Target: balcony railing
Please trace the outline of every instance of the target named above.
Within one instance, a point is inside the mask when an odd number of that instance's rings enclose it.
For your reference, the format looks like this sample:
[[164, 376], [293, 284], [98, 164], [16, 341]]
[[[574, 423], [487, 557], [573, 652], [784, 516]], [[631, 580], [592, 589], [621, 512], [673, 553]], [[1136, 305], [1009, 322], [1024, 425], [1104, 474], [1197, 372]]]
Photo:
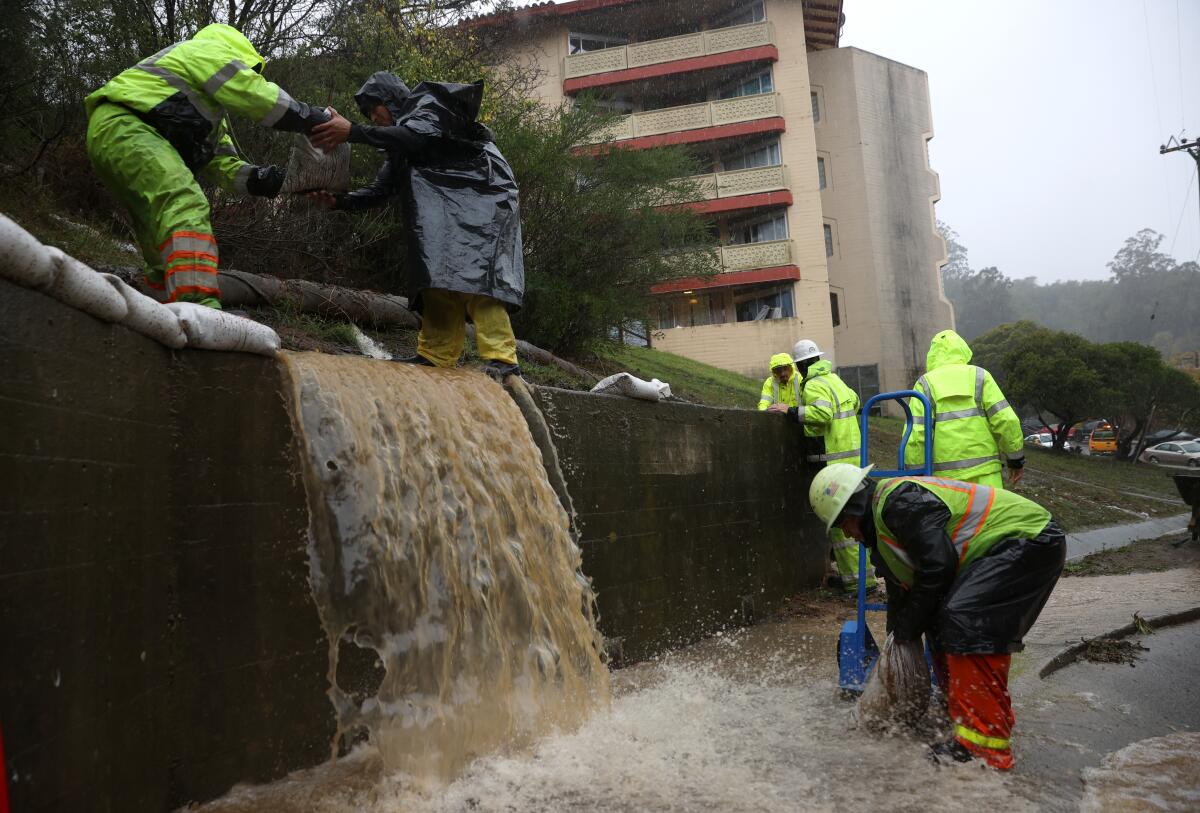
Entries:
[[791, 240], [780, 240], [765, 242], [731, 245], [721, 247], [721, 261], [724, 271], [738, 271], [787, 265], [791, 264]]
[[782, 115], [782, 103], [779, 93], [767, 93], [736, 97], [722, 100], [636, 113], [622, 117], [606, 130], [598, 135], [596, 143], [691, 130], [774, 117]]
[[[709, 200], [761, 193], [780, 190], [788, 188], [786, 166], [779, 165], [721, 172], [692, 177], [699, 189], [698, 200]], [[690, 201], [677, 201], [681, 203]]]
[[769, 21], [712, 30], [567, 56], [565, 60], [564, 77], [568, 79], [674, 61], [775, 44], [773, 29]]

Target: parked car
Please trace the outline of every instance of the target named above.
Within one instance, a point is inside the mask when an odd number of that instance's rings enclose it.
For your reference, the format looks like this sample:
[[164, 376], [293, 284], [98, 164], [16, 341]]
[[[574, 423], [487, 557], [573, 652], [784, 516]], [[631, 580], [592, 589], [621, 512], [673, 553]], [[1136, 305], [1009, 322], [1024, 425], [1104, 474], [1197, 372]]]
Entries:
[[1117, 430], [1111, 425], [1107, 423], [1101, 423], [1096, 426], [1087, 437], [1089, 453], [1093, 455], [1110, 454], [1115, 454], [1117, 450]]
[[1144, 441], [1147, 447], [1170, 441], [1171, 442], [1179, 443], [1196, 440], [1196, 436], [1190, 433], [1174, 429], [1163, 429], [1147, 434]]
[[1200, 441], [1194, 440], [1180, 442], [1172, 441], [1158, 444], [1146, 449], [1141, 456], [1142, 461], [1157, 465], [1186, 466], [1192, 468], [1200, 468]]
[[[1031, 445], [1038, 446], [1042, 448], [1053, 448], [1053, 436], [1048, 432], [1039, 433], [1031, 434], [1025, 437], [1025, 445]], [[1064, 451], [1074, 451], [1076, 447], [1069, 441], [1064, 441], [1063, 447]]]

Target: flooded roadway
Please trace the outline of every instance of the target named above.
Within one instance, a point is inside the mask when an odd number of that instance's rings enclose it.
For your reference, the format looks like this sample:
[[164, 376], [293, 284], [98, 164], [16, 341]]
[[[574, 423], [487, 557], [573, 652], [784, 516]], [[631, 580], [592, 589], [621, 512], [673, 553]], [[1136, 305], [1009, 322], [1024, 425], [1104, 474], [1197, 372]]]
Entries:
[[[1200, 703], [1190, 680], [1200, 645], [1196, 624], [1163, 631], [1143, 641], [1150, 649], [1139, 667], [1085, 664], [1067, 667], [1043, 682], [1036, 670], [1067, 641], [1121, 627], [1134, 609], [1150, 616], [1199, 604], [1200, 573], [1192, 569], [1150, 574], [1064, 579], [1029, 641], [1029, 651], [1014, 660], [1017, 770], [1007, 776], [973, 765], [937, 768], [925, 760], [923, 742], [905, 736], [878, 738], [855, 726], [852, 705], [837, 699], [833, 654], [838, 618], [826, 614], [764, 624], [722, 636], [614, 674], [614, 701], [572, 734], [546, 736], [528, 751], [477, 758], [454, 783], [424, 786], [402, 775], [386, 775], [369, 747], [338, 764], [303, 772], [268, 787], [239, 789], [203, 810], [266, 813], [373, 811], [611, 811], [946, 810], [982, 809], [1025, 810], [1130, 809], [1193, 810], [1200, 793], [1195, 733], [1200, 727]], [[1130, 798], [1149, 780], [1165, 783], [1143, 809]], [[1105, 768], [1104, 757], [1137, 741], [1164, 735], [1177, 737], [1126, 750]]]

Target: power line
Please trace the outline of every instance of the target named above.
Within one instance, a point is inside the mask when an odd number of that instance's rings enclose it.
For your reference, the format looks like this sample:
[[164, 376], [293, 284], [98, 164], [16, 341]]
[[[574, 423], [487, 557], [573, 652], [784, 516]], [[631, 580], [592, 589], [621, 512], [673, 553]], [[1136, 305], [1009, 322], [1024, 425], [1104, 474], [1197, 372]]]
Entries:
[[1184, 201], [1168, 254], [1174, 256], [1174, 249], [1180, 232], [1182, 223], [1188, 207], [1188, 196], [1200, 170], [1200, 161], [1196, 167], [1194, 167], [1188, 184], [1184, 194]]
[[[1167, 131], [1163, 124], [1162, 108], [1157, 83], [1154, 61], [1154, 51], [1152, 40], [1146, 0], [1142, 0], [1144, 25], [1147, 44], [1147, 54], [1153, 95], [1159, 129], [1159, 133]], [[1163, 170], [1164, 196], [1168, 219], [1174, 208], [1171, 194], [1169, 176], [1165, 164]]]

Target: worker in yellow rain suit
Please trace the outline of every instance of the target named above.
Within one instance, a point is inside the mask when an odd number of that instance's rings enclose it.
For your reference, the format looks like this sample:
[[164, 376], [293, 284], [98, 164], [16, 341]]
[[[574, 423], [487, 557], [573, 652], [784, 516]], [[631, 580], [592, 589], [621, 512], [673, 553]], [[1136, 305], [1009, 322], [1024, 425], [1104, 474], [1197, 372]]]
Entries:
[[[792, 358], [802, 376], [802, 403], [794, 407], [771, 406], [770, 411], [783, 411], [803, 424], [806, 437], [822, 443], [822, 450], [809, 456], [809, 462], [821, 467], [830, 462], [859, 462], [861, 450], [861, 435], [858, 420], [859, 397], [833, 371], [832, 364], [813, 341], [802, 339], [794, 345]], [[844, 591], [853, 593], [858, 587], [859, 544], [835, 527], [830, 530], [831, 553], [837, 572], [837, 578]], [[873, 573], [868, 571], [866, 583], [869, 590], [877, 584]]]
[[[933, 337], [927, 356], [926, 372], [912, 387], [929, 397], [934, 412], [933, 475], [1002, 488], [1000, 453], [1006, 460], [1013, 486], [1022, 478], [1025, 459], [1022, 428], [1018, 417], [989, 373], [981, 367], [971, 365], [972, 350], [954, 330], [944, 330]], [[906, 467], [921, 467], [924, 459], [924, 407], [918, 399], [909, 399], [915, 420], [914, 429], [906, 450]]]
[[230, 192], [270, 197], [279, 193], [285, 175], [275, 166], [253, 166], [238, 158], [226, 116], [230, 111], [273, 129], [306, 133], [329, 118], [327, 111], [294, 101], [286, 92], [260, 75], [265, 62], [242, 33], [227, 25], [215, 24], [202, 28], [192, 39], [173, 44], [116, 76], [84, 100], [88, 116], [87, 149], [94, 168], [105, 185], [130, 212], [150, 285], [165, 289], [169, 301], [193, 301], [219, 309], [218, 250], [211, 228], [208, 201], [195, 180], [198, 175]]
[[797, 372], [790, 356], [785, 353], [776, 353], [770, 359], [771, 375], [764, 381], [758, 406], [758, 411], [765, 411], [774, 404], [782, 404], [792, 408], [801, 404], [801, 377]]

